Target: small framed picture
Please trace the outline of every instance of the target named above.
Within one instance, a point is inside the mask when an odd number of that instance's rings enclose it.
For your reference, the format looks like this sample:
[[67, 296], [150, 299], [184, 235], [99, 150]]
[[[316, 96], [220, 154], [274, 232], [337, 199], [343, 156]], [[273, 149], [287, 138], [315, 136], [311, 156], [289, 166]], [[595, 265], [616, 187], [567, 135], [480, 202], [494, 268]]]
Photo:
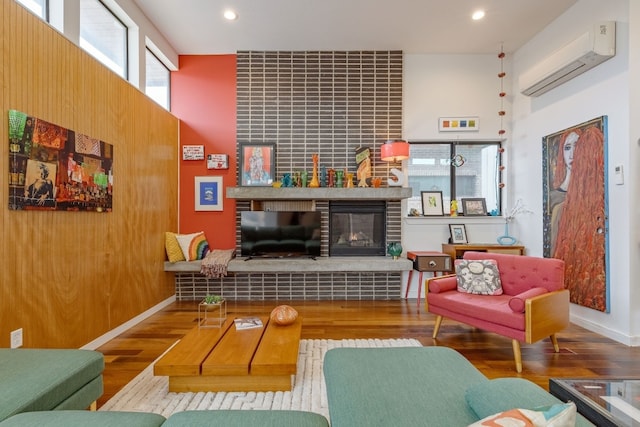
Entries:
[[439, 132], [462, 132], [479, 131], [479, 119], [476, 115], [471, 117], [439, 117]]
[[239, 164], [240, 172], [239, 176], [240, 186], [270, 186], [273, 184], [275, 175], [275, 144], [253, 143], [244, 143], [240, 145], [240, 151]]
[[442, 191], [421, 191], [422, 207], [424, 217], [425, 216], [444, 216], [443, 204], [443, 200]]
[[219, 176], [207, 176], [205, 177], [195, 177], [195, 211], [223, 211], [223, 177]]
[[451, 239], [451, 243], [456, 244], [467, 244], [468, 242], [466, 231], [466, 228], [464, 224], [449, 224], [450, 233]]
[[463, 211], [463, 216], [487, 216], [486, 203], [485, 198], [464, 198], [461, 200]]

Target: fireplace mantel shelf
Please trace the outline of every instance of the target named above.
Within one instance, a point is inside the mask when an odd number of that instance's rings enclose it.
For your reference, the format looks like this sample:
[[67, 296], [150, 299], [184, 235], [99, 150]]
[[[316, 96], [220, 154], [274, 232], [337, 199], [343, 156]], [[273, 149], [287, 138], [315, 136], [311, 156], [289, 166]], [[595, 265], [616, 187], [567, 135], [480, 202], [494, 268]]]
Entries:
[[342, 199], [357, 200], [399, 200], [411, 197], [413, 189], [401, 187], [371, 188], [286, 188], [261, 187], [226, 187], [226, 198], [242, 200], [338, 200]]

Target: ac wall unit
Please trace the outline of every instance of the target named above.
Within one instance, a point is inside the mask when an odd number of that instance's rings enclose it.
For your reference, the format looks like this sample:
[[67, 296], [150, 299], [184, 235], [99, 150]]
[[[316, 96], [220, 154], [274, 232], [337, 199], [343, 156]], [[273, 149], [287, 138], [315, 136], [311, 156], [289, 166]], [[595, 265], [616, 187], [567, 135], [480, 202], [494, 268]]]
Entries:
[[591, 31], [587, 32], [558, 50], [523, 74], [519, 78], [519, 86], [522, 94], [533, 97], [538, 96], [579, 75], [612, 57], [615, 55], [615, 21], [608, 21], [594, 25]]

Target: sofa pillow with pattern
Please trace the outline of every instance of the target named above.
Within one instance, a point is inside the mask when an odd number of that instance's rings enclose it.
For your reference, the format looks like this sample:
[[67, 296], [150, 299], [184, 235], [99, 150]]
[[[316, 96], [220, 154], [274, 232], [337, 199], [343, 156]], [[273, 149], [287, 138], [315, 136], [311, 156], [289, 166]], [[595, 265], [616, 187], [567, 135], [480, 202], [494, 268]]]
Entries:
[[501, 295], [503, 291], [499, 274], [498, 266], [495, 260], [490, 259], [486, 260], [455, 260], [455, 268], [457, 279], [457, 290], [460, 292], [482, 295]]
[[181, 248], [186, 261], [203, 260], [209, 251], [209, 247], [207, 239], [204, 232], [196, 232], [198, 233], [176, 235], [176, 238]]

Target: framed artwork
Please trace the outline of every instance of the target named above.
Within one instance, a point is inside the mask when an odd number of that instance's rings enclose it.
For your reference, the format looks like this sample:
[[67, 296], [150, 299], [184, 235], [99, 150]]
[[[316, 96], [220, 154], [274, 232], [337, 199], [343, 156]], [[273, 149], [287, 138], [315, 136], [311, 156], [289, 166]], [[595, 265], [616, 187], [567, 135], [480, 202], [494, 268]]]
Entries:
[[444, 216], [442, 191], [421, 191], [422, 207], [424, 217], [425, 216]]
[[487, 216], [486, 202], [485, 198], [463, 198], [461, 200], [463, 211], [463, 215], [468, 216]]
[[468, 242], [466, 231], [466, 228], [464, 224], [449, 224], [450, 234], [451, 243], [456, 244], [467, 244]]
[[223, 211], [223, 178], [220, 176], [215, 177], [211, 176], [205, 177], [195, 177], [195, 211]]
[[565, 264], [565, 283], [570, 292], [570, 302], [602, 312], [610, 312], [608, 249], [609, 224], [607, 182], [608, 172], [607, 163], [607, 116], [601, 116], [542, 137], [543, 203], [543, 255], [563, 260]]
[[253, 143], [244, 143], [240, 145], [239, 168], [240, 168], [239, 181], [240, 186], [270, 186], [273, 184], [275, 175], [275, 144]]
[[114, 147], [108, 143], [57, 125], [16, 110], [9, 110], [9, 210], [38, 210], [112, 212]]
[[443, 117], [439, 118], [439, 132], [460, 132], [479, 131], [479, 119], [476, 115], [475, 117]]

